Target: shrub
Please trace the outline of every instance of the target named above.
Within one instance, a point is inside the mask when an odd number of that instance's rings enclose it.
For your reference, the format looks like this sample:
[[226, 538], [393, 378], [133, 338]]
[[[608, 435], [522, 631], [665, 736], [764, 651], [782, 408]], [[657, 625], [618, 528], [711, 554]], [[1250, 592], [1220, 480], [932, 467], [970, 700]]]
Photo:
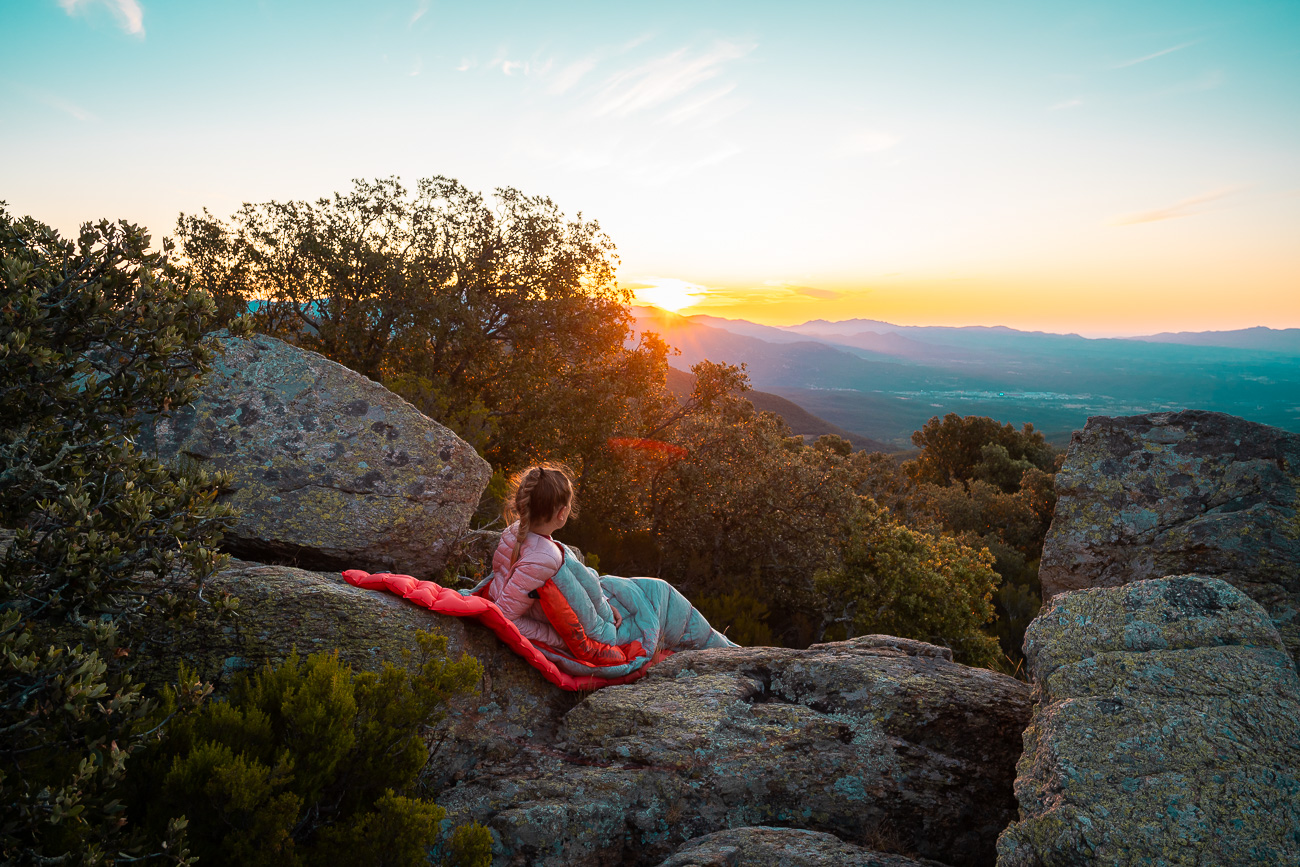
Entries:
[[842, 638], [878, 633], [916, 639], [952, 648], [955, 660], [970, 665], [992, 667], [1000, 657], [997, 639], [981, 630], [995, 616], [991, 599], [1000, 579], [992, 568], [993, 556], [986, 551], [963, 546], [951, 537], [921, 533], [888, 520], [886, 512], [868, 516], [860, 533], [850, 542], [839, 565], [818, 573], [816, 582], [835, 627], [831, 637]]
[[[141, 765], [135, 793], [151, 827], [160, 829], [180, 815], [188, 817], [190, 845], [205, 863], [255, 865], [424, 865], [429, 849], [440, 841], [444, 810], [419, 796], [420, 776], [431, 758], [425, 737], [445, 715], [447, 698], [474, 691], [482, 669], [473, 658], [447, 659], [445, 637], [422, 632], [416, 636], [420, 653], [408, 655], [407, 669], [387, 664], [381, 672], [355, 674], [333, 654], [313, 654], [304, 661], [295, 653], [279, 665], [236, 680], [228, 700], [214, 701], [173, 721], [168, 736]], [[450, 840], [451, 855], [444, 863], [466, 865], [483, 863], [480, 833], [470, 828]]]
[[213, 505], [218, 480], [192, 467], [167, 466], [141, 453], [132, 440], [142, 414], [163, 411], [186, 402], [210, 355], [202, 336], [213, 316], [210, 299], [177, 286], [166, 252], [149, 252], [149, 235], [128, 223], [86, 225], [75, 243], [29, 218], [14, 220], [0, 203], [0, 507], [0, 525], [17, 531], [0, 558], [0, 799], [0, 862], [86, 864], [148, 858], [184, 862], [180, 822], [146, 839], [122, 805], [120, 783], [136, 753], [158, 735], [154, 706], [130, 675], [143, 635], [142, 619], [149, 614], [156, 641], [195, 616], [198, 587], [221, 562], [215, 551], [227, 514]]

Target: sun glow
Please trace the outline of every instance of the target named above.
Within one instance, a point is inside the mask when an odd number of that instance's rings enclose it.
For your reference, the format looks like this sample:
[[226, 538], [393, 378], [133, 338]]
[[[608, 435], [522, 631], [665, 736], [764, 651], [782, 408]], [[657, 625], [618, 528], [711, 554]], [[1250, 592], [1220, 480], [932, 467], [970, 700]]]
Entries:
[[634, 303], [642, 305], [651, 305], [671, 312], [675, 312], [695, 304], [708, 295], [708, 291], [705, 287], [674, 278], [644, 277], [628, 285], [634, 292]]

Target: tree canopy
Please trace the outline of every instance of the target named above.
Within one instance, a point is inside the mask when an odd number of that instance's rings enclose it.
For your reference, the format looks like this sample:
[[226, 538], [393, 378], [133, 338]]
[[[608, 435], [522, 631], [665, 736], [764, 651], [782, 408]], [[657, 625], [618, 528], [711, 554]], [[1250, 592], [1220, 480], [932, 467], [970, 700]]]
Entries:
[[615, 284], [615, 247], [595, 221], [566, 217], [550, 199], [501, 188], [491, 201], [446, 177], [431, 177], [409, 191], [395, 178], [355, 181], [352, 191], [311, 202], [246, 204], [226, 222], [207, 213], [181, 216], [177, 230], [191, 284], [212, 294], [227, 317], [248, 314], [260, 330], [312, 349], [391, 387], [429, 415], [454, 429], [498, 464], [513, 465], [543, 456], [569, 458], [612, 434], [634, 403], [652, 389], [657, 346], [627, 348], [629, 294]]

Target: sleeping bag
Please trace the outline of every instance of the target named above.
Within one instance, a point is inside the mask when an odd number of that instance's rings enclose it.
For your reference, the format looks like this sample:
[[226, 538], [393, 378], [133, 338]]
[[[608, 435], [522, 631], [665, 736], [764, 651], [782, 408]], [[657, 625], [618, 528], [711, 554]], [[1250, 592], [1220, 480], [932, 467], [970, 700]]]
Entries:
[[[556, 685], [573, 690], [628, 682], [642, 676], [651, 663], [677, 650], [737, 646], [713, 628], [679, 591], [661, 579], [602, 576], [580, 562], [572, 551], [544, 536], [530, 535], [524, 542], [535, 550], [498, 570], [473, 589], [459, 592], [407, 576], [371, 575], [356, 569], [342, 574], [354, 586], [388, 590], [442, 614], [476, 617]], [[502, 536], [502, 547], [514, 548], [513, 527]], [[542, 613], [540, 618], [519, 600], [528, 600]]]

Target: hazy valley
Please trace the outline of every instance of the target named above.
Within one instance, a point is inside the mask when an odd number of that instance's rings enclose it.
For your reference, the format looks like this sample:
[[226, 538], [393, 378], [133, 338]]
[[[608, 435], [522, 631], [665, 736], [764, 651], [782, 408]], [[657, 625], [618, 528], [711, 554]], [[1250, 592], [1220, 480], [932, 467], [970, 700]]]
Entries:
[[984, 415], [1017, 425], [1030, 421], [1053, 441], [1061, 444], [1090, 417], [1189, 408], [1217, 410], [1292, 431], [1300, 431], [1300, 329], [1253, 328], [1238, 331], [1162, 334], [1144, 338], [1098, 339], [996, 327], [912, 327], [870, 320], [818, 321], [782, 328], [708, 316], [683, 316], [638, 306], [636, 329], [657, 331], [679, 352], [669, 363], [683, 369], [703, 359], [746, 365], [753, 388], [783, 397], [825, 421], [856, 434], [901, 448], [910, 446], [909, 436], [934, 414]]

